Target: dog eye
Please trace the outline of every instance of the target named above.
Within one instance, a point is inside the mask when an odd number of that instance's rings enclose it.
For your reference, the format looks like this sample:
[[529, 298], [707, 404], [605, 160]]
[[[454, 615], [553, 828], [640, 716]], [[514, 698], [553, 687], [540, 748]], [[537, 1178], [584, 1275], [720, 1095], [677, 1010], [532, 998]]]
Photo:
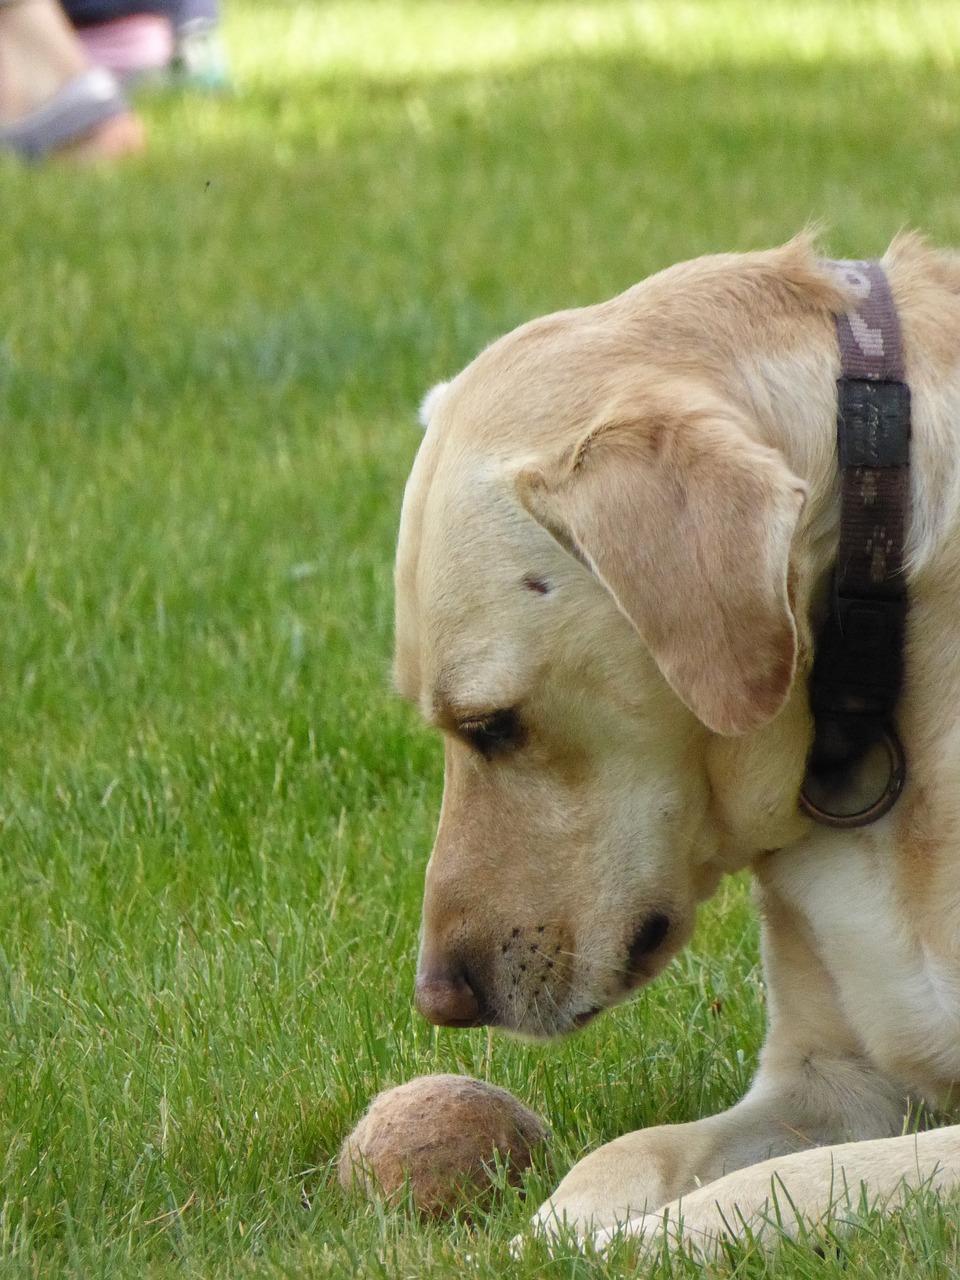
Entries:
[[458, 731], [471, 748], [487, 759], [501, 752], [521, 746], [525, 736], [522, 725], [516, 709], [510, 708], [495, 712], [486, 716], [463, 721], [458, 726]]

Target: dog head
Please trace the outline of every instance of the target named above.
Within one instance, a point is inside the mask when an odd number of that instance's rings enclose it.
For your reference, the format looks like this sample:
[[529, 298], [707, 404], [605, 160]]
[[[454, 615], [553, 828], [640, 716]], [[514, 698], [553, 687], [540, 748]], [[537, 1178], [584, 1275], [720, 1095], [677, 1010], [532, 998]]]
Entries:
[[[437, 837], [427, 871], [416, 1002], [427, 1018], [444, 1025], [495, 1024], [533, 1037], [573, 1030], [660, 972], [692, 932], [696, 903], [713, 890], [738, 838], [757, 844], [792, 823], [807, 743], [805, 697], [796, 698], [798, 645], [792, 552], [806, 489], [716, 379], [701, 376], [679, 338], [637, 359], [640, 297], [536, 321], [495, 344], [428, 403], [430, 423], [406, 491], [398, 549], [396, 683], [445, 738], [445, 787]], [[745, 836], [739, 818], [747, 807], [770, 820]]]

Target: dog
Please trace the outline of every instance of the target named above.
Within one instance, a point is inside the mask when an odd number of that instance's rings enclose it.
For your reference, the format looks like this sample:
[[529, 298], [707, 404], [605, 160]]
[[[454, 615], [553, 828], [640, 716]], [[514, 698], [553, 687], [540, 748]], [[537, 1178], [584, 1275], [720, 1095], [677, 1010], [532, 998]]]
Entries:
[[603, 1242], [616, 1232], [718, 1248], [724, 1236], [821, 1217], [843, 1197], [894, 1205], [912, 1185], [946, 1190], [960, 1182], [960, 1126], [908, 1133], [916, 1108], [943, 1105], [960, 1075], [960, 257], [933, 251], [916, 235], [896, 238], [882, 261], [899, 316], [912, 411], [911, 495], [903, 555], [909, 594], [903, 682], [895, 713], [908, 771], [900, 800], [873, 824], [850, 830], [816, 823], [800, 802], [815, 729], [808, 688], [838, 551], [837, 317], [857, 305], [850, 286], [803, 235], [776, 250], [704, 257], [664, 270], [609, 301], [536, 319], [495, 342], [425, 402], [426, 431], [404, 495], [396, 565], [396, 687], [444, 737], [445, 783], [436, 841], [427, 867], [415, 1003], [428, 1020], [447, 1027], [489, 1025], [535, 1039], [568, 1035], [657, 976], [691, 936], [696, 909], [725, 875], [750, 867], [759, 904], [769, 1025], [755, 1080], [743, 1099], [723, 1114], [624, 1135], [577, 1163], [535, 1217], [535, 1227]]

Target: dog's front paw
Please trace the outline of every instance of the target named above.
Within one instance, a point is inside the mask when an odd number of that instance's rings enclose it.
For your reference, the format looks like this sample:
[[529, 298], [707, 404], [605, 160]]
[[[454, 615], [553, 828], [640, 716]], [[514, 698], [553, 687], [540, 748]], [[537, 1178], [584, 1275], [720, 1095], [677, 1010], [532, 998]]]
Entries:
[[594, 1217], [568, 1216], [548, 1201], [538, 1211], [524, 1232], [514, 1237], [510, 1244], [511, 1253], [518, 1259], [524, 1256], [535, 1241], [545, 1244], [548, 1254], [553, 1257], [579, 1252], [583, 1253], [596, 1252], [602, 1247], [600, 1242], [615, 1237], [618, 1224], [613, 1223], [607, 1228], [595, 1224]]
[[665, 1127], [626, 1135], [592, 1152], [573, 1166], [547, 1201], [539, 1209], [531, 1222], [531, 1230], [554, 1241], [564, 1237], [591, 1243], [602, 1231], [612, 1231], [632, 1217], [650, 1213], [685, 1189], [666, 1175], [665, 1170], [675, 1170], [679, 1162], [673, 1149], [676, 1141], [674, 1129]]
[[718, 1183], [664, 1206], [657, 1211], [628, 1216], [625, 1221], [595, 1233], [592, 1242], [598, 1252], [605, 1252], [619, 1241], [630, 1241], [640, 1256], [647, 1258], [658, 1253], [684, 1251], [700, 1262], [715, 1261], [730, 1242], [748, 1240], [767, 1248], [784, 1234], [785, 1224], [780, 1210], [766, 1188], [758, 1187], [754, 1195], [744, 1194], [735, 1201], [718, 1195]]
[[[643, 1257], [658, 1252], [666, 1245], [672, 1250], [685, 1242], [695, 1247], [698, 1239], [709, 1240], [709, 1231], [692, 1231], [689, 1236], [684, 1234], [684, 1225], [667, 1212], [627, 1215], [614, 1220], [609, 1213], [594, 1212], [590, 1215], [571, 1218], [565, 1215], [551, 1202], [547, 1202], [532, 1220], [526, 1232], [514, 1238], [510, 1245], [514, 1257], [521, 1258], [533, 1240], [545, 1241], [551, 1257], [568, 1250], [600, 1254], [628, 1240]], [[606, 1226], [599, 1223], [600, 1216], [607, 1220]]]
[[615, 1232], [628, 1218], [628, 1212], [611, 1205], [607, 1199], [587, 1189], [577, 1195], [560, 1195], [561, 1188], [540, 1207], [530, 1223], [527, 1234], [546, 1239], [553, 1244], [564, 1241], [584, 1246], [591, 1245], [606, 1232]]
[[531, 1220], [526, 1230], [511, 1241], [510, 1250], [516, 1258], [521, 1257], [533, 1240], [545, 1241], [551, 1255], [568, 1250], [587, 1251], [596, 1247], [596, 1242], [608, 1234], [612, 1236], [628, 1215], [625, 1211], [616, 1212], [602, 1194], [588, 1184], [572, 1189], [562, 1183], [553, 1196], [542, 1204]]
[[604, 1228], [595, 1233], [591, 1243], [598, 1253], [604, 1253], [624, 1241], [629, 1241], [640, 1255], [646, 1257], [662, 1252], [666, 1248], [672, 1252], [685, 1246], [698, 1254], [709, 1256], [716, 1251], [716, 1245], [722, 1234], [722, 1225], [715, 1238], [710, 1233], [710, 1229], [698, 1230], [693, 1227], [688, 1231], [686, 1221], [679, 1217], [671, 1215], [671, 1209], [665, 1209], [656, 1213], [634, 1215], [612, 1228]]

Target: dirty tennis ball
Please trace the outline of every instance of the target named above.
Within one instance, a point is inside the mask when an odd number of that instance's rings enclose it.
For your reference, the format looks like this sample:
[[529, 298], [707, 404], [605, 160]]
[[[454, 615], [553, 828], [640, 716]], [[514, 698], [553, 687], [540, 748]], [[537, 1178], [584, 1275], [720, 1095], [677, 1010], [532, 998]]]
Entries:
[[450, 1074], [422, 1076], [378, 1094], [341, 1148], [338, 1165], [339, 1182], [345, 1191], [359, 1191], [368, 1198], [400, 1202], [408, 1191], [416, 1210], [425, 1216], [442, 1217], [494, 1190], [498, 1168], [505, 1168], [510, 1181], [516, 1183], [548, 1136], [540, 1118], [507, 1091], [474, 1078]]

